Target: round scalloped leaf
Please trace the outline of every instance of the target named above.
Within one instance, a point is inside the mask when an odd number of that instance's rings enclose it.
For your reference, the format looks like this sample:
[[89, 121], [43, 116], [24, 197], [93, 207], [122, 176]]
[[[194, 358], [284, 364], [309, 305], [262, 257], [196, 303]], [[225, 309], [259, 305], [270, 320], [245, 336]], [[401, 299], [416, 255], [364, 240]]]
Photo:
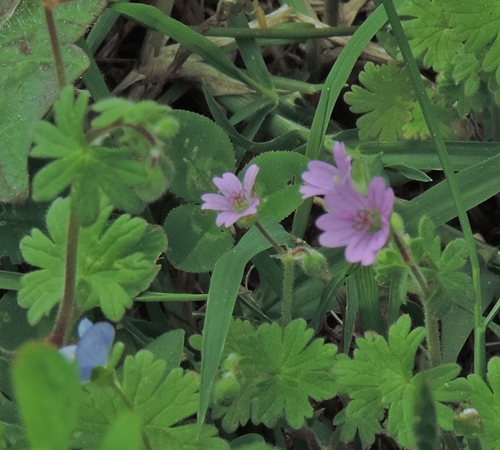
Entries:
[[167, 256], [170, 262], [178, 269], [188, 272], [206, 272], [212, 270], [215, 263], [225, 252], [233, 248], [233, 241], [229, 230], [223, 227], [219, 228], [215, 225], [216, 212], [212, 211], [202, 211], [198, 205], [183, 205], [174, 209], [168, 216], [164, 225], [169, 241]]
[[[254, 189], [254, 194], [260, 198], [260, 204], [258, 208], [259, 219], [268, 215], [278, 221], [281, 221], [294, 211], [302, 202], [302, 198], [299, 189], [302, 183], [301, 174], [306, 170], [309, 159], [298, 153], [281, 151], [283, 152], [268, 152], [260, 155], [250, 161], [249, 164], [257, 164], [260, 168], [256, 181]], [[241, 172], [245, 173], [246, 167]]]
[[180, 128], [175, 137], [170, 140], [170, 147], [168, 154], [174, 164], [175, 174], [170, 188], [172, 192], [190, 202], [199, 202], [202, 194], [215, 191], [212, 180], [213, 176], [220, 176], [225, 172], [235, 172], [235, 156], [233, 147], [225, 132], [211, 120], [204, 116], [188, 111], [175, 110], [171, 115], [179, 121]]

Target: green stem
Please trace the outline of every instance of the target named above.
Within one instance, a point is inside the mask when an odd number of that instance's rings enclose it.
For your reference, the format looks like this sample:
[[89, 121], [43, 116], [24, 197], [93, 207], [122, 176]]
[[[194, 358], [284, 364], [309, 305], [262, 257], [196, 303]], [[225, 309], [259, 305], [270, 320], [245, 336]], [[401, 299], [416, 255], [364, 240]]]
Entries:
[[289, 254], [285, 254], [281, 257], [284, 267], [283, 293], [282, 308], [282, 323], [281, 323], [283, 330], [291, 322], [292, 318], [292, 309], [293, 287], [295, 260], [293, 256]]
[[[123, 392], [120, 387], [115, 384], [116, 383], [111, 383], [111, 385], [115, 391], [119, 396], [125, 404], [129, 410], [133, 412], [133, 406]], [[148, 450], [152, 450], [152, 447], [146, 434], [143, 428], [141, 428], [141, 434], [144, 445], [144, 447]]]
[[76, 283], [77, 255], [79, 228], [78, 220], [72, 211], [69, 217], [67, 241], [66, 254], [65, 283], [63, 299], [60, 305], [55, 325], [50, 341], [53, 345], [60, 347], [65, 344], [66, 336], [71, 323], [74, 303]]
[[427, 333], [426, 339], [431, 367], [435, 367], [441, 364], [441, 350], [439, 330], [439, 323], [430, 307], [429, 309], [428, 301], [433, 292], [419, 268], [414, 261], [410, 250], [400, 237], [396, 231], [393, 231], [392, 236], [395, 244], [402, 256], [403, 260], [408, 267], [421, 292], [421, 300], [424, 311], [426, 329]]
[[464, 203], [453, 168], [440, 128], [440, 123], [435, 114], [425, 87], [421, 79], [421, 75], [407, 40], [392, 0], [382, 0], [385, 10], [409, 73], [410, 78], [429, 130], [435, 144], [439, 159], [457, 209], [457, 213], [467, 246], [471, 262], [473, 285], [475, 294], [474, 317], [474, 363], [475, 373], [485, 379], [486, 375], [486, 359], [484, 343], [484, 331], [482, 321], [482, 309], [479, 261], [470, 225]]
[[21, 290], [21, 279], [23, 274], [15, 272], [5, 271], [0, 271], [0, 289], [11, 290]]
[[205, 36], [218, 37], [227, 37], [255, 39], [289, 39], [292, 41], [302, 41], [308, 39], [325, 38], [343, 36], [350, 36], [354, 34], [359, 27], [355, 26], [345, 27], [333, 27], [320, 28], [308, 27], [306, 28], [301, 26], [287, 29], [282, 29], [273, 27], [265, 29], [249, 28], [244, 29], [230, 28], [211, 28], [204, 33]]
[[58, 83], [61, 89], [65, 87], [66, 83], [59, 41], [58, 39], [56, 27], [52, 10], [55, 5], [47, 1], [42, 2], [44, 8], [45, 18], [50, 38], [51, 45], [56, 67]]
[[325, 11], [326, 23], [333, 27], [337, 27], [339, 20], [339, 0], [324, 0]]

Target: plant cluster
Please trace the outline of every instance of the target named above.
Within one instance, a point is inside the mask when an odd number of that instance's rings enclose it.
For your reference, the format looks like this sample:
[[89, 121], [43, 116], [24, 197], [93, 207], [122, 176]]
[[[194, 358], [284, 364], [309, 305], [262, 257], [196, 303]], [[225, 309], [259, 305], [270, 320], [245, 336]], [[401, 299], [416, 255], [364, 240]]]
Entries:
[[[0, 129], [5, 130], [0, 199], [5, 201], [0, 239], [0, 288], [7, 290], [0, 303], [0, 443], [4, 449], [186, 450], [205, 449], [317, 449], [378, 448], [494, 450], [500, 448], [500, 357], [486, 358], [486, 330], [500, 336], [500, 326], [494, 322], [500, 302], [492, 302], [500, 284], [494, 247], [474, 241], [466, 211], [500, 190], [496, 149], [500, 75], [497, 32], [500, 8], [494, 0], [472, 4], [463, 0], [385, 0], [352, 36], [325, 80], [317, 110], [311, 113], [302, 94], [316, 92], [318, 86], [296, 80], [290, 84], [268, 72], [257, 38], [294, 40], [317, 38], [318, 29], [294, 23], [267, 28], [270, 19], [257, 3], [220, 2], [210, 27], [226, 20], [236, 35], [227, 52], [237, 47], [246, 71], [234, 64], [214, 41], [150, 6], [134, 2], [106, 5], [96, 0], [80, 5], [46, 0], [40, 5], [30, 1], [12, 3], [2, 17], [0, 76], [27, 89], [38, 103], [29, 113], [21, 103], [18, 116], [30, 124], [29, 132], [4, 112], [15, 107], [11, 91], [0, 95]], [[196, 113], [172, 108], [159, 101], [112, 97], [92, 57], [118, 12], [155, 32], [168, 35], [184, 46], [170, 62], [169, 75], [181, 69], [203, 72], [203, 95], [215, 121]], [[358, 117], [356, 133], [338, 130], [329, 115], [362, 49], [380, 29], [379, 39], [392, 59], [382, 66], [368, 62], [345, 99]], [[397, 187], [410, 180], [429, 181], [431, 169], [443, 170], [446, 179], [409, 202], [396, 197]], [[470, 334], [473, 338], [473, 371], [458, 365], [459, 354]], [[295, 0], [293, 18], [315, 16], [306, 2]], [[168, 46], [144, 61], [147, 74], [165, 57]], [[31, 68], [53, 77], [42, 94]], [[197, 288], [182, 293], [174, 270], [195, 283]], [[235, 90], [221, 98], [211, 77]], [[330, 326], [333, 316], [342, 324], [341, 338], [336, 340]], [[462, 231], [451, 231], [443, 224], [458, 216]], [[30, 156], [29, 168], [8, 148], [10, 139], [19, 155]], [[88, 63], [82, 90], [73, 86]], [[418, 63], [436, 75], [423, 81]], [[246, 19], [251, 13], [258, 19], [258, 31]], [[458, 139], [484, 139], [491, 142], [447, 142]], [[262, 143], [257, 137], [259, 130], [272, 138]], [[101, 16], [85, 39], [80, 36]], [[46, 26], [51, 41], [40, 37]], [[300, 113], [311, 118], [306, 126]], [[31, 177], [31, 199], [26, 198]], [[190, 58], [189, 51], [205, 59]]]

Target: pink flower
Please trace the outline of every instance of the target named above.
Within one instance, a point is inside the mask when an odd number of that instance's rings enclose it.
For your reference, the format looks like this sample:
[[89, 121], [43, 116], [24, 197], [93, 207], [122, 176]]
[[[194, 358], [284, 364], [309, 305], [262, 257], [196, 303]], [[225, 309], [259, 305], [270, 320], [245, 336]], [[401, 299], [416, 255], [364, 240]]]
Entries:
[[376, 177], [371, 180], [366, 197], [355, 190], [350, 183], [337, 186], [334, 193], [325, 196], [325, 203], [330, 211], [317, 219], [316, 226], [324, 231], [319, 237], [319, 242], [322, 246], [332, 248], [346, 246], [345, 255], [347, 261], [351, 263], [359, 262], [363, 265], [370, 265], [376, 260], [377, 252], [387, 243], [390, 228], [389, 219], [392, 212], [394, 201], [394, 191], [390, 188], [386, 188], [384, 178]]
[[335, 142], [333, 150], [334, 159], [337, 167], [322, 161], [313, 160], [308, 163], [308, 170], [301, 175], [306, 184], [301, 187], [299, 191], [304, 199], [310, 197], [320, 195], [327, 195], [335, 192], [337, 186], [343, 184], [350, 179], [351, 167], [351, 157], [346, 154], [344, 144], [339, 142]]
[[222, 211], [218, 214], [216, 221], [216, 225], [220, 227], [222, 225], [229, 227], [243, 217], [256, 214], [260, 200], [256, 197], [252, 197], [252, 191], [256, 176], [259, 170], [258, 165], [254, 164], [247, 168], [242, 185], [238, 178], [231, 172], [226, 172], [220, 177], [214, 177], [213, 182], [222, 194], [216, 194], [210, 193], [204, 194], [200, 197], [205, 203], [202, 204], [201, 209], [206, 210]]

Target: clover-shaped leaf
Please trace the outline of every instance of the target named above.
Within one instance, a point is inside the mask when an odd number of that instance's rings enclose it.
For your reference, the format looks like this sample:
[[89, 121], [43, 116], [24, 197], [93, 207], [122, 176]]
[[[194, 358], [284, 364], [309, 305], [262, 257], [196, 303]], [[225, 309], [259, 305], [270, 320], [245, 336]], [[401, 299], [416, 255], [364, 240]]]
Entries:
[[[127, 308], [131, 306], [133, 298], [148, 287], [160, 269], [156, 264], [156, 258], [167, 248], [166, 236], [160, 227], [149, 225], [142, 219], [123, 215], [113, 222], [107, 223], [113, 208], [103, 196], [99, 205], [99, 214], [96, 222], [90, 227], [80, 229], [77, 254], [76, 291], [76, 303], [83, 311], [99, 305], [110, 320], [119, 320]], [[50, 311], [62, 298], [64, 288], [67, 234], [70, 211], [69, 199], [57, 199], [48, 211], [47, 218], [48, 235], [37, 229], [33, 229], [31, 235], [24, 238], [21, 242], [21, 250], [26, 261], [40, 269], [24, 275], [18, 297], [19, 305], [29, 308], [28, 320], [33, 324]]]
[[371, 444], [382, 429], [381, 421], [386, 411], [388, 412], [387, 427], [388, 432], [397, 439], [402, 446], [412, 448], [415, 444], [415, 437], [413, 433], [413, 426], [415, 414], [415, 393], [420, 381], [419, 377], [425, 377], [432, 391], [436, 407], [438, 420], [441, 426], [447, 429], [452, 429], [453, 410], [440, 402], [461, 401], [467, 396], [470, 390], [466, 381], [462, 379], [454, 380], [461, 368], [455, 364], [442, 365], [414, 375], [413, 370], [415, 354], [425, 335], [425, 330], [419, 327], [410, 332], [410, 316], [403, 316], [390, 328], [388, 342], [381, 336], [374, 336], [368, 333], [362, 338], [356, 341], [359, 348], [354, 353], [353, 360], [346, 357], [339, 358], [335, 370], [339, 392], [348, 394], [352, 400], [343, 413], [335, 419], [335, 424], [343, 425], [341, 437], [344, 442], [351, 441], [357, 428], [363, 441]]
[[121, 412], [131, 409], [141, 417], [144, 432], [153, 450], [169, 448], [192, 450], [199, 449], [228, 450], [228, 444], [216, 436], [217, 431], [213, 426], [203, 425], [199, 438], [196, 424], [181, 424], [196, 412], [199, 399], [199, 377], [193, 372], [185, 372], [180, 368], [174, 368], [166, 376], [166, 363], [162, 360], [155, 360], [151, 352], [143, 350], [132, 356], [128, 356], [125, 361], [123, 375], [121, 382], [123, 395], [119, 395], [116, 390], [108, 386], [89, 384], [84, 387], [86, 391], [80, 408], [78, 430], [95, 435], [103, 434], [107, 428]]
[[[306, 418], [312, 417], [313, 409], [308, 399], [322, 400], [333, 397], [336, 391], [332, 369], [335, 362], [336, 346], [325, 344], [320, 338], [312, 341], [313, 329], [306, 329], [306, 321], [299, 319], [292, 322], [283, 330], [275, 323], [262, 325], [256, 330], [246, 322], [235, 321], [227, 339], [229, 355], [235, 355], [238, 362], [234, 370], [239, 389], [233, 393], [233, 401], [229, 404], [215, 404], [214, 417], [224, 417], [222, 424], [227, 431], [233, 431], [240, 423], [245, 424], [250, 418], [254, 424], [263, 423], [269, 427], [274, 427], [280, 418], [285, 418], [292, 428], [298, 429], [303, 425]], [[230, 364], [226, 361], [223, 365], [227, 372], [231, 372]], [[235, 341], [231, 336], [237, 337]]]

